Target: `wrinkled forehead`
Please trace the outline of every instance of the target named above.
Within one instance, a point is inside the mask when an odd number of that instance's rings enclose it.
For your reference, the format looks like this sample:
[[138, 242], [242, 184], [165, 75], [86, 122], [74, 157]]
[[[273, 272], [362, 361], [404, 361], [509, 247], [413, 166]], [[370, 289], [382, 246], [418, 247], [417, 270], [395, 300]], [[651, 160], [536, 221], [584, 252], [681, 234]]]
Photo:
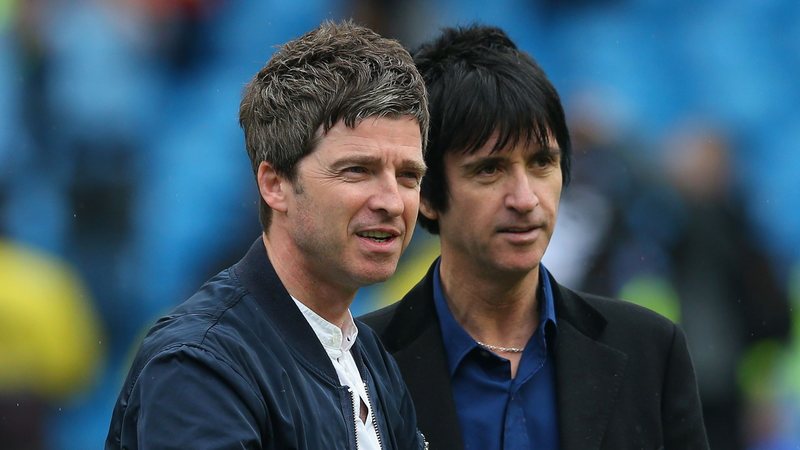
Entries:
[[418, 121], [415, 117], [407, 115], [400, 116], [371, 116], [360, 120], [352, 127], [342, 119], [329, 129], [318, 129], [309, 153], [304, 156], [324, 157], [328, 159], [340, 159], [381, 160], [388, 161], [413, 160], [416, 164], [424, 167], [424, 161], [422, 153], [422, 137]]

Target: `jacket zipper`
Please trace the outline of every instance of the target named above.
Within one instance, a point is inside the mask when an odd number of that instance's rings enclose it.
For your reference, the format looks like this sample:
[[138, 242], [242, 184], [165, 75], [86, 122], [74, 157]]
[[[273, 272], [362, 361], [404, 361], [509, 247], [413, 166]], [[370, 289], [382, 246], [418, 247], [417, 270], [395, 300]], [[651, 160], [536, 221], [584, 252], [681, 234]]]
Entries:
[[[382, 441], [381, 434], [378, 426], [375, 412], [372, 406], [367, 384], [363, 383], [367, 399], [368, 412], [371, 412], [372, 419], [371, 421], [377, 438], [379, 449], [383, 449], [384, 447]], [[351, 396], [351, 405], [353, 405], [353, 421], [356, 446], [356, 450], [359, 450], [357, 421], [361, 419], [356, 414], [356, 398], [354, 390], [352, 388], [348, 388]]]
[[354, 437], [356, 450], [359, 450], [358, 431], [357, 422], [355, 421], [360, 420], [356, 414], [355, 399], [356, 401], [354, 390], [348, 386], [348, 391], [351, 397], [351, 406], [353, 414], [353, 423]]
[[[364, 381], [364, 387], [369, 409], [372, 413], [372, 418], [371, 422], [376, 434], [380, 450], [384, 448], [380, 431], [377, 421], [375, 410], [373, 409], [368, 386]], [[351, 405], [353, 405], [353, 415], [354, 433], [356, 445], [356, 450], [359, 449], [357, 429], [357, 424], [356, 420], [361, 420], [356, 416], [355, 407], [355, 394], [353, 388], [347, 388], [351, 396]], [[422, 437], [424, 445], [424, 450], [429, 450], [429, 444], [422, 433], [419, 433]]]
[[380, 431], [378, 425], [375, 411], [372, 404], [368, 386], [366, 382], [363, 382], [364, 387], [368, 405], [368, 411], [371, 411], [372, 420], [372, 424], [375, 431], [379, 446], [380, 450], [384, 448]]

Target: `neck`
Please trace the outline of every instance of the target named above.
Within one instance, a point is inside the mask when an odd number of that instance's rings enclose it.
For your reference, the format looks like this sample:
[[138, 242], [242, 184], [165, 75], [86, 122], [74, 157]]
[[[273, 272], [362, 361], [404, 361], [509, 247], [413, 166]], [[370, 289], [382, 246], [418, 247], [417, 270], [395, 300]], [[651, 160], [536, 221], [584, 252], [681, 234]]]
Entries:
[[443, 254], [440, 267], [442, 286], [447, 303], [456, 320], [474, 339], [492, 345], [504, 347], [524, 347], [537, 328], [539, 320], [538, 294], [539, 272], [538, 268], [521, 274], [489, 274], [477, 268], [454, 264]]
[[274, 226], [270, 231], [271, 235], [263, 234], [265, 248], [279, 278], [291, 296], [299, 301], [326, 320], [342, 328], [347, 316], [348, 310], [355, 296], [356, 290], [343, 287], [315, 273], [302, 256], [301, 250], [296, 247], [289, 236], [278, 236]]

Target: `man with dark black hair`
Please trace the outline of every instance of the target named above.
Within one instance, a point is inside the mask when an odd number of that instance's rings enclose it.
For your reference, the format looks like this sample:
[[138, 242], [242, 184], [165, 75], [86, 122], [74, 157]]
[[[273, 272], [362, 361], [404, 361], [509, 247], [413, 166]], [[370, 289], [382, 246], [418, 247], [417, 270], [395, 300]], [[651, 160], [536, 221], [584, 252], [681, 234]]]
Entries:
[[555, 226], [560, 196], [570, 176], [570, 139], [559, 96], [539, 66], [498, 28], [473, 26], [444, 30], [442, 36], [418, 49], [414, 59], [428, 87], [431, 123], [419, 218], [423, 227], [440, 236], [441, 254], [422, 281], [399, 302], [365, 317], [398, 362], [417, 409], [420, 428], [435, 449], [656, 449], [706, 449], [707, 444], [693, 369], [682, 330], [656, 313], [622, 301], [577, 293], [558, 284], [541, 262]]

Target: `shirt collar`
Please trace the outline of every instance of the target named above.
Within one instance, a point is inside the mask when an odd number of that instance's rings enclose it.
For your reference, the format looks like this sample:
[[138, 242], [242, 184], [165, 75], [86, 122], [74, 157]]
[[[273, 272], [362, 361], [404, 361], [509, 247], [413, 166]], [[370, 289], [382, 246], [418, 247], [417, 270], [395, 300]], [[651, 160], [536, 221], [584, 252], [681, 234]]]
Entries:
[[[433, 295], [447, 357], [451, 377], [465, 355], [478, 346], [477, 342], [467, 333], [455, 319], [446, 302], [442, 288], [440, 273], [440, 265], [441, 259], [439, 259], [434, 270], [433, 279]], [[556, 319], [553, 294], [548, 270], [540, 262], [539, 285], [539, 292], [543, 295], [539, 298], [545, 300], [539, 304], [540, 312], [540, 320], [539, 327], [546, 331], [548, 322], [553, 324], [551, 328], [555, 329]]]
[[544, 326], [549, 320], [554, 326], [556, 323], [555, 304], [549, 272], [544, 265], [540, 263], [540, 271], [539, 275], [541, 292], [542, 292], [544, 301], [543, 304], [543, 318], [540, 322], [540, 326]]
[[350, 350], [354, 344], [358, 334], [358, 330], [354, 322], [352, 315], [349, 310], [342, 328], [326, 320], [297, 299], [293, 297], [291, 297], [311, 327], [328, 354], [334, 357], [338, 357], [342, 354]]

